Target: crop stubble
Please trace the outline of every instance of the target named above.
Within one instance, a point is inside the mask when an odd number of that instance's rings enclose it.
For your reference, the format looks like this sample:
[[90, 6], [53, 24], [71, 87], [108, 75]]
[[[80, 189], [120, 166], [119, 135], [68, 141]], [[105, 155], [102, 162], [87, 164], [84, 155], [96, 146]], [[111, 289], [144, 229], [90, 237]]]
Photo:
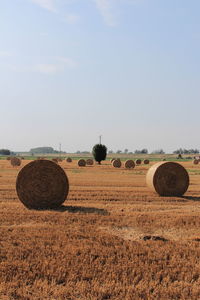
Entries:
[[[61, 164], [68, 176], [70, 185], [68, 198], [63, 207], [57, 210], [39, 211], [26, 209], [17, 198], [15, 190], [15, 180], [18, 172], [28, 161], [23, 161], [21, 166], [15, 169], [6, 161], [0, 161], [0, 210], [1, 214], [0, 233], [0, 299], [85, 299], [173, 299], [200, 299], [200, 250], [199, 246], [200, 234], [200, 175], [197, 167], [191, 162], [182, 163], [190, 172], [190, 186], [183, 198], [171, 197], [160, 197], [148, 189], [145, 184], [145, 174], [150, 166], [137, 166], [134, 170], [114, 169], [108, 161], [102, 165], [80, 169], [75, 161], [68, 165], [64, 160]], [[148, 235], [164, 237], [168, 242], [156, 241], [143, 241], [143, 237]]]

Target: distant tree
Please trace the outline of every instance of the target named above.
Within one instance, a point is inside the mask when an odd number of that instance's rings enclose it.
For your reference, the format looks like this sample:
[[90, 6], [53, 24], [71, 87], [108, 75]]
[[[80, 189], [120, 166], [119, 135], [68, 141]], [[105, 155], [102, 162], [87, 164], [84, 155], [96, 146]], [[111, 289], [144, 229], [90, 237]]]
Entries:
[[10, 155], [11, 154], [10, 150], [6, 149], [0, 149], [0, 155]]
[[160, 149], [152, 151], [152, 154], [164, 154], [166, 153], [162, 150], [164, 149]]
[[175, 154], [199, 154], [199, 150], [197, 149], [184, 149], [180, 148], [172, 152]]
[[95, 160], [96, 161], [100, 164], [101, 164], [101, 161], [106, 159], [107, 151], [107, 147], [104, 145], [100, 144], [96, 144], [96, 146], [95, 144], [92, 150], [92, 153]]
[[145, 148], [141, 150], [135, 150], [135, 154], [148, 154], [148, 150]]
[[49, 153], [47, 154], [57, 153], [59, 152], [55, 150], [51, 147], [36, 147], [38, 148], [34, 148], [30, 149], [30, 152], [36, 154], [42, 153], [44, 154]]
[[108, 154], [112, 154], [113, 152], [113, 150], [109, 150], [108, 153]]
[[125, 149], [124, 152], [126, 155], [128, 153], [128, 149]]
[[123, 152], [121, 150], [117, 150], [116, 153], [119, 154]]

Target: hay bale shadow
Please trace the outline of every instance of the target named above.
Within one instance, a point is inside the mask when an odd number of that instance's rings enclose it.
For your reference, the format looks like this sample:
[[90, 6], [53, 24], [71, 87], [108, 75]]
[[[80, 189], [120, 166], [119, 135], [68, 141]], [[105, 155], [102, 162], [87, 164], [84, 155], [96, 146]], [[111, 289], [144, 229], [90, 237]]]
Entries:
[[61, 212], [63, 212], [67, 211], [73, 213], [80, 213], [89, 214], [94, 213], [100, 215], [110, 215], [110, 214], [107, 210], [103, 209], [96, 208], [94, 207], [90, 207], [74, 206], [65, 206], [63, 205], [57, 208], [51, 209], [50, 210]]
[[195, 201], [200, 201], [200, 197], [194, 196], [184, 196], [184, 199]]

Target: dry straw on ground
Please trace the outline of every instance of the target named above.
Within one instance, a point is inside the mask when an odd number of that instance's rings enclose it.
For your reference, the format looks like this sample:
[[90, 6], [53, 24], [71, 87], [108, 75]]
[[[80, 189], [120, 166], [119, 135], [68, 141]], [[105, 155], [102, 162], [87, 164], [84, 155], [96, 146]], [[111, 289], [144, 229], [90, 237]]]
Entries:
[[82, 167], [86, 166], [86, 161], [83, 159], [79, 159], [78, 162], [78, 166]]
[[47, 160], [36, 160], [31, 162], [21, 169], [19, 173], [17, 178], [16, 185], [17, 194], [20, 200], [26, 207], [36, 209], [42, 209], [55, 208], [60, 206], [65, 200], [68, 194], [69, 188], [69, 184], [67, 176], [62, 168], [51, 161]]
[[112, 162], [112, 166], [116, 168], [120, 168], [121, 166], [121, 161], [117, 159]]
[[86, 161], [86, 165], [93, 165], [94, 163], [93, 159], [87, 159]]
[[21, 164], [21, 160], [20, 159], [16, 157], [12, 157], [10, 161], [12, 166], [20, 166]]
[[144, 162], [144, 164], [149, 164], [149, 160], [147, 159], [145, 159]]
[[130, 169], [135, 167], [135, 164], [133, 160], [127, 160], [125, 163], [125, 167], [126, 169]]
[[177, 163], [173, 162], [159, 162], [152, 166], [148, 171], [146, 176], [146, 180], [147, 184], [152, 190], [157, 192], [160, 196], [181, 196], [187, 191], [189, 184], [189, 176], [185, 168], [181, 165]]
[[66, 162], [71, 163], [72, 161], [72, 160], [69, 156], [66, 160]]

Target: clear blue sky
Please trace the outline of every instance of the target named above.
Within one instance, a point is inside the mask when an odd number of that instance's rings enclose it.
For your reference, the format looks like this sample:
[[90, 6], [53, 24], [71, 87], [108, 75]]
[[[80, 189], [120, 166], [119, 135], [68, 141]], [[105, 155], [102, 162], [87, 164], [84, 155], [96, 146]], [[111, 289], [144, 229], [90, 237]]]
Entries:
[[62, 149], [71, 152], [78, 150], [91, 150], [92, 146], [99, 141], [98, 136], [102, 134], [102, 142], [110, 149], [115, 150], [128, 148], [130, 152], [136, 149], [146, 148], [150, 151], [162, 148], [168, 153], [180, 147], [200, 149], [199, 137], [200, 90], [200, 0], [43, 0], [0, 0], [0, 107], [1, 111], [0, 126], [0, 147], [18, 151], [40, 146], [51, 146], [58, 150], [59, 143], [62, 143]]

